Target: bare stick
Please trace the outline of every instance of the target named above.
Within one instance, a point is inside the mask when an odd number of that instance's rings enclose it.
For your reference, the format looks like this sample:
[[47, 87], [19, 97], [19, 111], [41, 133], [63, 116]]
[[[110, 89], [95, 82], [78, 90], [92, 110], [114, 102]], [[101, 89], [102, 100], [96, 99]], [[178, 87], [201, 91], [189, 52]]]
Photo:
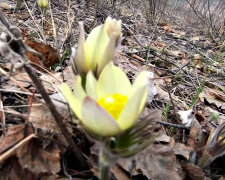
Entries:
[[[2, 120], [2, 129], [3, 135], [4, 137], [6, 133], [5, 122], [5, 113], [3, 112], [1, 112], [0, 116]], [[3, 106], [2, 98], [1, 97], [1, 92], [0, 95], [0, 111], [4, 109]]]
[[161, 121], [157, 121], [156, 123], [161, 125], [170, 127], [182, 129], [191, 131], [190, 130], [190, 127], [187, 127], [183, 125], [181, 125], [170, 123]]
[[178, 114], [177, 111], [176, 107], [173, 100], [172, 96], [170, 92], [170, 88], [169, 88], [168, 84], [164, 78], [164, 80], [165, 84], [170, 98], [173, 109], [174, 118], [175, 118], [178, 124], [180, 124], [180, 122], [181, 122]]

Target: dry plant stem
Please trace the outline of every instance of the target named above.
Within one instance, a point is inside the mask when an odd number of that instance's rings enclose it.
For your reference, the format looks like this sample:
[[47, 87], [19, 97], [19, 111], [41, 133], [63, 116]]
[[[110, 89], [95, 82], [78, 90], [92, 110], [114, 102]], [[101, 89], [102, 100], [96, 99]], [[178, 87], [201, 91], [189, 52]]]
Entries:
[[25, 122], [25, 124], [26, 124], [30, 116], [31, 110], [33, 106], [34, 93], [30, 96], [29, 101], [29, 106], [28, 113], [28, 117]]
[[9, 157], [20, 147], [28, 142], [33, 138], [37, 136], [34, 134], [32, 134], [30, 135], [24, 139], [22, 140], [10, 149], [4, 153], [0, 156], [0, 163], [1, 163]]
[[30, 64], [34, 65], [41, 69], [43, 71], [36, 70], [39, 74], [43, 74], [42, 71], [46, 72], [48, 74], [52, 76], [50, 77], [52, 77], [60, 83], [62, 83], [62, 81], [51, 72], [44, 67], [36, 63], [30, 61]]
[[197, 11], [189, 0], [186, 0], [189, 4], [191, 8], [196, 15], [202, 22], [207, 27], [208, 33], [209, 34], [211, 39], [216, 43], [218, 44], [218, 43], [213, 34], [212, 33], [213, 26], [212, 23], [212, 16], [209, 6], [209, 0], [207, 0], [208, 4], [208, 9], [209, 17], [209, 21], [207, 18], [206, 14], [202, 15], [201, 13]]
[[[64, 117], [61, 116], [56, 109], [56, 108], [49, 96], [44, 88], [43, 84], [39, 80], [37, 76], [32, 69], [32, 68], [29, 63], [25, 63], [24, 66], [24, 68], [28, 74], [39, 91], [47, 106], [51, 112], [58, 126], [62, 132], [65, 137], [67, 141], [71, 147], [74, 154], [74, 155], [79, 162], [82, 168], [86, 169], [88, 166], [85, 160], [82, 155], [81, 151], [78, 148], [74, 142], [70, 133], [66, 127], [63, 122]], [[25, 58], [27, 57], [22, 57]]]
[[37, 21], [34, 16], [30, 9], [29, 8], [27, 2], [24, 0], [24, 3], [28, 11], [28, 12], [30, 15], [38, 30], [39, 30], [39, 35], [40, 33], [41, 39], [42, 37], [44, 42], [45, 42], [45, 38], [44, 33], [37, 23]]
[[72, 24], [73, 24], [75, 19], [74, 16], [74, 15], [71, 10], [71, 2], [70, 0], [66, 0], [67, 2], [67, 9], [68, 7], [67, 14], [67, 26], [65, 34], [65, 39], [63, 41], [62, 45], [60, 49], [60, 52], [64, 47], [65, 49], [65, 46], [68, 42], [69, 38], [70, 40], [72, 29]]
[[139, 46], [142, 46], [142, 44], [138, 39], [136, 36], [130, 29], [126, 24], [122, 24], [122, 26], [132, 34]]
[[180, 119], [177, 117], [179, 117], [175, 106], [174, 102], [172, 98], [172, 96], [170, 92], [170, 88], [169, 88], [168, 84], [164, 78], [164, 81], [166, 85], [167, 90], [170, 98], [173, 109], [174, 118], [176, 119], [176, 123], [180, 124]]
[[15, 111], [7, 110], [1, 110], [0, 108], [0, 112], [3, 112], [7, 114], [13, 114], [14, 116], [23, 118], [25, 121], [28, 117], [28, 115], [20, 113]]
[[2, 131], [4, 133], [2, 133], [4, 137], [6, 133], [5, 122], [5, 113], [2, 111], [1, 110], [5, 109], [3, 107], [3, 102], [1, 96], [1, 92], [0, 95], [0, 107], [1, 114], [0, 115], [0, 119], [2, 119]]
[[156, 123], [162, 125], [162, 126], [166, 126], [175, 128], [182, 129], [190, 131], [190, 127], [188, 127], [181, 125], [170, 123], [161, 121], [157, 121]]
[[[4, 89], [0, 89], [0, 92], [6, 92], [11, 93], [22, 94], [27, 95], [31, 95], [34, 93], [20, 91], [16, 90]], [[40, 94], [36, 94], [35, 92], [34, 96], [37, 97], [41, 97], [41, 95]]]
[[57, 35], [56, 28], [53, 17], [51, 5], [51, 0], [49, 0], [49, 6], [50, 12], [52, 23], [53, 30], [54, 40], [55, 38], [54, 46], [57, 47], [58, 43], [57, 39]]

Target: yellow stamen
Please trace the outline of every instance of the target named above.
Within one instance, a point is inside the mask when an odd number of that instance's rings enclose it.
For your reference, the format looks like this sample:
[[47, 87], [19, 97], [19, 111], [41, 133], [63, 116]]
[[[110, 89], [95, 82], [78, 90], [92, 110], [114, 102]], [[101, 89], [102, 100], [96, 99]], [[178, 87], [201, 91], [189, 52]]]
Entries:
[[128, 97], [120, 94], [112, 94], [114, 95], [109, 95], [101, 98], [101, 99], [98, 100], [98, 104], [104, 108], [112, 117], [114, 117], [115, 120], [117, 120], [125, 105], [127, 101]]

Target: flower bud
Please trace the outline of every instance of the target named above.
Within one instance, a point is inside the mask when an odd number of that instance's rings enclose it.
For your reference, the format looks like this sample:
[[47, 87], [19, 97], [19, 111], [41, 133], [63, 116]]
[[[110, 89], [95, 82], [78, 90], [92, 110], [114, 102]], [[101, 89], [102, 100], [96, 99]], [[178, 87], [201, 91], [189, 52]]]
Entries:
[[37, 2], [39, 7], [43, 10], [47, 9], [49, 7], [49, 3], [48, 0], [38, 0]]
[[109, 62], [114, 60], [116, 45], [117, 47], [119, 37], [121, 36], [121, 21], [118, 21], [109, 17], [103, 25], [100, 25], [93, 29], [86, 39], [85, 41], [85, 34], [84, 30], [83, 23], [80, 23], [80, 34], [79, 38], [78, 47], [76, 51], [76, 53], [72, 53], [71, 56], [72, 64], [75, 74], [79, 74], [84, 77], [90, 69], [97, 78], [103, 69]]
[[112, 19], [111, 17], [108, 17], [106, 20], [104, 27], [105, 27], [107, 32], [109, 36], [114, 33], [115, 33], [117, 40], [121, 34], [121, 20], [117, 21], [116, 19]]

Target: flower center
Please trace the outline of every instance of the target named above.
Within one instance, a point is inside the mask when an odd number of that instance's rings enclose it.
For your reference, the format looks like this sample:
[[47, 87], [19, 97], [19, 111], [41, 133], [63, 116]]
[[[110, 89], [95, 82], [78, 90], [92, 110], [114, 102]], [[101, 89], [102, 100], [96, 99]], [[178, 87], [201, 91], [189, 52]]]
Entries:
[[127, 101], [128, 97], [126, 96], [124, 96], [120, 94], [112, 94], [114, 95], [109, 95], [101, 98], [101, 99], [98, 100], [98, 104], [104, 108], [110, 115], [114, 117], [115, 120], [117, 120], [125, 105]]

